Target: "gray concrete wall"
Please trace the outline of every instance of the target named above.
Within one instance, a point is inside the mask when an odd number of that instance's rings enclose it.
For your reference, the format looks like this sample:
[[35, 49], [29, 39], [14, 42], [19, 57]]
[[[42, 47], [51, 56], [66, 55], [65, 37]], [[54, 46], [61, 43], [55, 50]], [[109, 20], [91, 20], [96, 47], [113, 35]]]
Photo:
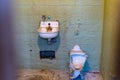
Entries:
[[[49, 0], [23, 0], [19, 0], [17, 1], [16, 14], [16, 40], [16, 44], [17, 44], [16, 48], [18, 49], [17, 51], [21, 59], [18, 63], [21, 68], [32, 68], [39, 69], [43, 68], [48, 69], [54, 69], [67, 70], [68, 68], [67, 64], [69, 60], [69, 58], [68, 54], [70, 50], [75, 44], [79, 44], [89, 57], [88, 58], [88, 64], [86, 68], [87, 69], [91, 71], [95, 71], [99, 70], [100, 59], [101, 47], [102, 24], [102, 19], [103, 11], [102, 13], [103, 4], [102, 0]], [[41, 39], [38, 34], [37, 29], [38, 29], [40, 20], [42, 15], [48, 15], [52, 16], [52, 20], [59, 20], [60, 22], [60, 32], [58, 37], [57, 38], [57, 42], [52, 44], [53, 45], [48, 45], [46, 40]], [[54, 60], [40, 60], [39, 57], [39, 51], [42, 50], [55, 50], [56, 52], [56, 59]]]

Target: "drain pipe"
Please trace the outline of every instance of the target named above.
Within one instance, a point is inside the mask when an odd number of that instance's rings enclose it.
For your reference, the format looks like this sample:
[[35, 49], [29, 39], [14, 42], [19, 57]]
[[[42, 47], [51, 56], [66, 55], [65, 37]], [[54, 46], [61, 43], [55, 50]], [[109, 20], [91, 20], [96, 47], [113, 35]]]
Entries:
[[48, 41], [49, 46], [52, 42], [51, 40], [53, 39], [49, 38]]

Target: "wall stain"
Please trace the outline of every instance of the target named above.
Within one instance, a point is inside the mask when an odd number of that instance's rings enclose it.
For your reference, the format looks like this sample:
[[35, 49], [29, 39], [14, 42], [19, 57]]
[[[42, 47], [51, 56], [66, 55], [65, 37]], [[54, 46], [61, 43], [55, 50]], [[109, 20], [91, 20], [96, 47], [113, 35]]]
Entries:
[[[19, 13], [17, 14], [18, 20], [16, 20], [18, 24], [19, 27], [18, 30], [20, 33], [16, 34], [18, 39], [17, 38], [18, 43], [19, 41], [22, 43], [20, 53], [23, 57], [24, 56], [22, 59], [21, 63], [19, 63], [21, 65], [25, 68], [37, 68], [37, 69], [41, 68], [60, 69], [66, 70], [69, 68], [64, 66], [68, 63], [69, 59], [69, 56], [67, 55], [71, 49], [75, 44], [79, 44], [84, 51], [89, 55], [88, 62], [90, 68], [88, 69], [93, 70], [99, 70], [99, 66], [100, 54], [101, 47], [100, 43], [101, 41], [101, 37], [102, 29], [101, 31], [102, 23], [101, 17], [102, 13], [102, 5], [97, 5], [98, 4], [102, 4], [102, 1], [98, 1], [93, 0], [90, 2], [78, 0], [77, 1], [71, 0], [50, 0], [52, 1], [46, 0], [18, 0], [19, 5], [17, 6], [17, 10], [19, 10]], [[52, 40], [53, 45], [48, 45], [47, 40], [40, 38], [38, 33], [37, 30], [38, 26], [39, 28], [39, 23], [42, 19], [41, 18], [42, 15], [46, 15], [46, 16], [50, 15], [52, 17], [51, 20], [56, 21], [54, 20], [59, 20], [60, 24], [60, 32], [58, 36]], [[43, 60], [43, 61], [36, 58], [37, 57], [39, 56], [39, 51], [42, 50], [52, 50], [56, 51], [56, 56], [57, 58], [50, 63], [52, 64], [46, 64], [48, 61], [48, 63], [51, 61]], [[96, 60], [97, 61], [93, 62], [95, 58], [96, 56]], [[96, 5], [92, 6], [94, 2]], [[29, 57], [30, 53], [32, 53], [31, 56], [30, 55]], [[22, 62], [26, 62], [24, 63], [22, 63]], [[55, 65], [57, 66], [52, 66]], [[50, 67], [45, 67], [48, 66]]]

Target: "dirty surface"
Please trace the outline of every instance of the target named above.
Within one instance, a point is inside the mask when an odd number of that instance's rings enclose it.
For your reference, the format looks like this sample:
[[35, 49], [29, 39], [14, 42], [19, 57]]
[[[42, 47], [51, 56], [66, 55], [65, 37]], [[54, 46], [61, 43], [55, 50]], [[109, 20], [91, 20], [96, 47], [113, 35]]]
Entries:
[[69, 78], [67, 72], [55, 70], [46, 70], [43, 69], [39, 70], [18, 70], [17, 76], [17, 80], [66, 80], [64, 79], [69, 80]]
[[[17, 4], [16, 9], [16, 21], [15, 19], [16, 26], [16, 33], [13, 33], [16, 35], [15, 39], [16, 43], [17, 53], [18, 54], [20, 58], [19, 62], [17, 62], [20, 67], [20, 68], [33, 69], [41, 69], [45, 68], [46, 69], [50, 69], [67, 70], [66, 63], [68, 63], [69, 58], [68, 54], [71, 49], [75, 44], [79, 44], [84, 51], [85, 51], [88, 56], [89, 54], [88, 63], [91, 71], [94, 70], [94, 71], [98, 71], [99, 69], [101, 48], [102, 28], [103, 24], [102, 26], [103, 4], [103, 0], [16, 0]], [[51, 16], [51, 20], [58, 20], [60, 23], [59, 34], [56, 39], [53, 40], [51, 45], [48, 45], [47, 40], [45, 40], [39, 37], [39, 33], [37, 31], [39, 24], [42, 19], [42, 15], [45, 15], [46, 17]], [[55, 60], [52, 61], [48, 60], [40, 60], [39, 57], [39, 51], [43, 51], [44, 50], [52, 50], [56, 51], [56, 56]], [[52, 66], [55, 65], [57, 66]]]
[[[21, 69], [23, 70], [18, 70], [17, 73], [17, 80], [70, 80], [69, 77], [69, 75], [67, 71], [53, 70], [44, 70], [46, 69], [36, 70], [38, 69], [33, 70], [27, 69], [28, 70]], [[95, 72], [89, 72], [91, 73], [87, 73], [85, 76], [85, 80], [102, 80], [102, 78], [100, 74], [101, 73]]]

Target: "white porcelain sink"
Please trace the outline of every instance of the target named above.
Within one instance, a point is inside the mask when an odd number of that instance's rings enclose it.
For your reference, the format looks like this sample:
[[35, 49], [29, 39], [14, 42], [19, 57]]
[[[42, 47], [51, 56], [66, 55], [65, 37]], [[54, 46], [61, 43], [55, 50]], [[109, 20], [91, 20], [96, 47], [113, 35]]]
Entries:
[[47, 21], [43, 22], [43, 20], [40, 24], [40, 26], [38, 30], [39, 34], [41, 38], [49, 39], [54, 38], [58, 35], [59, 29], [59, 23], [56, 21]]

